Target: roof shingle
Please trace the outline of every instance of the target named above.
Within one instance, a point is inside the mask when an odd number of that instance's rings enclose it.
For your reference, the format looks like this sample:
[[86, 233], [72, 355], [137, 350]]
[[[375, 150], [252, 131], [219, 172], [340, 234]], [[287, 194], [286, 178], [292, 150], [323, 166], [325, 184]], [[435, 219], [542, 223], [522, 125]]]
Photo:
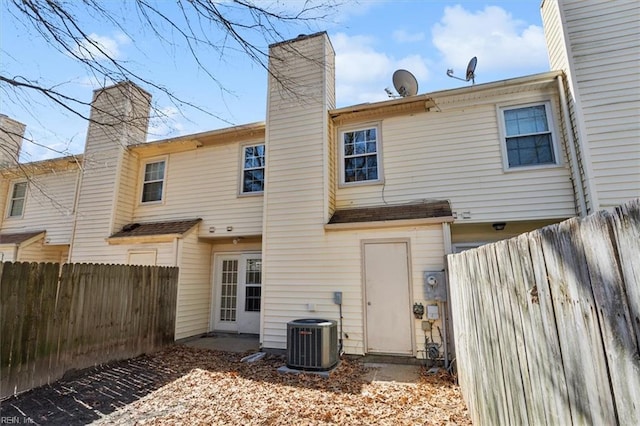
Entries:
[[118, 238], [131, 237], [148, 236], [174, 234], [183, 234], [199, 223], [202, 219], [198, 218], [196, 219], [174, 221], [157, 222], [143, 223], [133, 223], [123, 226], [122, 230], [110, 236], [110, 238]]
[[452, 213], [450, 203], [446, 200], [434, 200], [408, 204], [390, 205], [336, 210], [328, 223], [331, 224], [367, 222], [419, 219], [445, 217], [451, 217]]
[[43, 229], [38, 231], [26, 232], [22, 233], [0, 234], [0, 244], [20, 244], [36, 236], [45, 232]]

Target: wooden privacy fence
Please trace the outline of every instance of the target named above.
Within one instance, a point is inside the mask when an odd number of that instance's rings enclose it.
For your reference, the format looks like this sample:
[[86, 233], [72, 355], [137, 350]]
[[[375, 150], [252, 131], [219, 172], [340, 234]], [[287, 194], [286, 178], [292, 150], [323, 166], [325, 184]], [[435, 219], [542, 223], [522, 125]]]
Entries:
[[174, 340], [178, 268], [122, 265], [65, 264], [60, 272], [60, 265], [49, 263], [0, 263], [0, 301], [1, 305], [0, 342], [0, 397], [6, 397], [58, 379], [70, 369], [80, 369], [118, 359], [123, 359], [154, 351]]
[[583, 219], [574, 219], [514, 238], [447, 257], [459, 382], [474, 423], [480, 425], [551, 425], [582, 424], [589, 425], [640, 424], [640, 200], [633, 200], [611, 213], [602, 212]]

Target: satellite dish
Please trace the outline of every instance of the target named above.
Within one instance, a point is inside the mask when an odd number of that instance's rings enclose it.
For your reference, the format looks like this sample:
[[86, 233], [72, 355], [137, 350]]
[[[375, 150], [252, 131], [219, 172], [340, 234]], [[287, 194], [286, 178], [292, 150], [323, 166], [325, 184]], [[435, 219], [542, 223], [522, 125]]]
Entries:
[[472, 80], [472, 83], [475, 83], [475, 71], [477, 63], [477, 57], [474, 56], [469, 62], [466, 71], [466, 81]]
[[394, 86], [399, 95], [403, 97], [412, 96], [416, 95], [418, 91], [418, 84], [416, 79], [413, 74], [408, 71], [403, 69], [399, 69], [394, 72], [392, 79]]
[[475, 71], [477, 64], [477, 57], [474, 56], [469, 62], [466, 70], [465, 79], [460, 78], [453, 75], [453, 69], [448, 69], [447, 72], [447, 76], [463, 81], [467, 81], [471, 80], [473, 85], [474, 83], [475, 85]]

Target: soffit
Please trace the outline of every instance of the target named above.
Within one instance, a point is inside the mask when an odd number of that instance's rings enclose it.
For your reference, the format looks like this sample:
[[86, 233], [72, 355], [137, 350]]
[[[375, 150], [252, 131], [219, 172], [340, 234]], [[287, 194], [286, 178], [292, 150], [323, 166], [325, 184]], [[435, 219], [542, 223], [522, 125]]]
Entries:
[[264, 140], [265, 136], [265, 124], [262, 122], [237, 126], [205, 132], [180, 137], [134, 145], [128, 147], [131, 151], [142, 154], [146, 156], [152, 156], [192, 150], [202, 147], [227, 143], [235, 143], [247, 141], [254, 139], [259, 140]]
[[54, 159], [53, 159], [27, 163], [21, 163], [17, 165], [0, 169], [0, 177], [11, 179], [47, 174], [57, 172], [71, 171], [80, 169], [83, 159], [83, 155], [73, 155]]

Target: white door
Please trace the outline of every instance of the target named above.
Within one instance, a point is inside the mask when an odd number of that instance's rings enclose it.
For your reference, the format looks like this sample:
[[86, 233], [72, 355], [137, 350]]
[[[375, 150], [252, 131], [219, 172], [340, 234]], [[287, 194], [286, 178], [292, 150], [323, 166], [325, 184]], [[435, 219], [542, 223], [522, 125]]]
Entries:
[[261, 254], [234, 254], [232, 255], [216, 255], [215, 270], [215, 287], [216, 291], [213, 315], [213, 330], [255, 334], [259, 334], [261, 301]]
[[372, 242], [364, 244], [366, 327], [366, 344], [368, 353], [379, 353], [405, 355], [413, 355], [412, 338], [412, 316], [409, 287], [409, 264], [407, 242]]

